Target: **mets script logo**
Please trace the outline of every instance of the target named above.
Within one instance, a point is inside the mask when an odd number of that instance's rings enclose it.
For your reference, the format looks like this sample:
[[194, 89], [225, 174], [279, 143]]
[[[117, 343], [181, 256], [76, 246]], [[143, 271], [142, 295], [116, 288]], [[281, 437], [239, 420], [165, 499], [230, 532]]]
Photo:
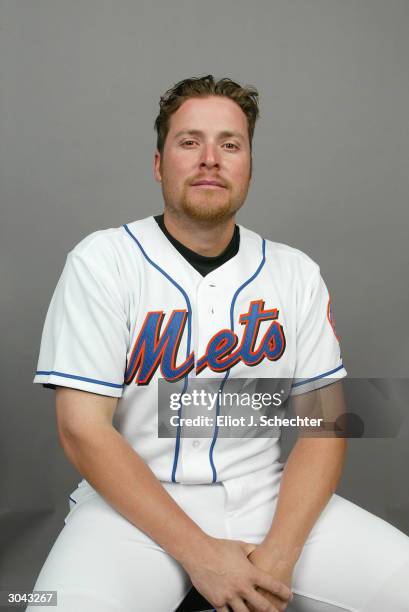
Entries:
[[[239, 323], [245, 327], [241, 342], [238, 347], [238, 337], [231, 329], [222, 329], [209, 340], [205, 354], [196, 361], [196, 373], [198, 374], [207, 368], [217, 372], [225, 372], [240, 362], [253, 367], [265, 359], [277, 361], [285, 351], [285, 339], [283, 327], [277, 322], [279, 311], [276, 309], [264, 310], [264, 300], [251, 301], [248, 312], [239, 315]], [[173, 310], [163, 331], [162, 326], [165, 316], [164, 311], [154, 311], [147, 314], [131, 354], [125, 376], [125, 383], [129, 384], [135, 379], [137, 385], [147, 385], [159, 366], [164, 379], [175, 382], [187, 375], [195, 366], [195, 356], [192, 351], [184, 360], [177, 354], [186, 325], [188, 314], [186, 310]], [[264, 321], [272, 321], [260, 340], [258, 337], [260, 324]]]

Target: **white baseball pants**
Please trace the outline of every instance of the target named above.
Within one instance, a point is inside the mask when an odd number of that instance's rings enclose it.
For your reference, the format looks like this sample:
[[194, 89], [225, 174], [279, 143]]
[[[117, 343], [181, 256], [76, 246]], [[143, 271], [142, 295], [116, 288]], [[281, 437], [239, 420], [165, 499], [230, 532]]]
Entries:
[[[176, 561], [152, 540], [118, 513], [97, 493], [85, 483], [71, 495], [76, 502], [66, 518], [65, 523], [37, 579], [34, 590], [57, 590], [58, 608], [28, 606], [27, 612], [51, 612], [54, 608], [60, 612], [170, 612], [176, 609], [191, 587], [188, 575]], [[293, 584], [294, 600], [287, 610], [293, 612], [409, 612], [409, 538], [391, 525], [338, 495], [333, 495], [311, 532], [295, 568]], [[283, 466], [277, 463], [256, 473], [220, 484], [190, 485], [163, 483], [164, 487], [189, 516], [205, 531], [214, 537], [238, 539], [259, 544], [268, 530], [274, 514]]]

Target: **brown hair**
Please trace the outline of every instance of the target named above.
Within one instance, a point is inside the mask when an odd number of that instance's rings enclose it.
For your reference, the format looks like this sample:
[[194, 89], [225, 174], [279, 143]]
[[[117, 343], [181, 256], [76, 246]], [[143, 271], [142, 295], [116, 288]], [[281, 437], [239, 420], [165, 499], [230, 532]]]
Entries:
[[259, 95], [257, 90], [253, 87], [243, 87], [237, 83], [228, 78], [223, 78], [215, 82], [213, 75], [209, 75], [202, 77], [195, 77], [184, 79], [176, 84], [162, 95], [159, 103], [160, 111], [155, 121], [154, 127], [157, 132], [157, 148], [162, 156], [165, 141], [169, 130], [169, 124], [170, 118], [187, 99], [196, 97], [223, 96], [232, 100], [238, 104], [247, 117], [249, 141], [251, 150], [254, 131], [256, 121], [259, 115], [258, 99]]

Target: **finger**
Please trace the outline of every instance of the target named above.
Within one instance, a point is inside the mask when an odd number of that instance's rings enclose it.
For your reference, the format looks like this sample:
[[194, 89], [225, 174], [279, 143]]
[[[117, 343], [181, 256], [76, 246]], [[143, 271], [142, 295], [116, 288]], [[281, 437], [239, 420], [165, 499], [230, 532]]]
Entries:
[[287, 608], [288, 603], [281, 600], [272, 595], [268, 595], [270, 596], [265, 596], [268, 601], [268, 602], [272, 603], [275, 608], [279, 612], [283, 612], [288, 609]]
[[267, 573], [259, 570], [255, 579], [256, 584], [261, 587], [265, 590], [275, 595], [279, 598], [285, 602], [292, 601], [293, 597], [291, 590], [283, 583], [275, 579]]
[[247, 556], [249, 556], [257, 547], [257, 545], [240, 540], [237, 541], [241, 544], [241, 545], [245, 551]]
[[230, 601], [228, 607], [234, 612], [249, 612], [249, 609], [242, 599], [237, 598], [235, 599]]
[[246, 603], [251, 611], [258, 612], [279, 612], [279, 608], [265, 597], [253, 589], [254, 590], [249, 591], [244, 598]]
[[282, 612], [287, 609], [288, 602], [285, 602], [269, 592], [259, 587], [255, 587], [257, 592], [259, 593], [275, 606], [279, 612]]

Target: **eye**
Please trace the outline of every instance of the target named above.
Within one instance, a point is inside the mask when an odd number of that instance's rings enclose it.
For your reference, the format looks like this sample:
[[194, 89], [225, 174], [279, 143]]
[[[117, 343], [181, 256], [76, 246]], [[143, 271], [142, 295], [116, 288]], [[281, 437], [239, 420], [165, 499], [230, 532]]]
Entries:
[[183, 140], [181, 144], [182, 146], [186, 146], [190, 147], [196, 143], [196, 141], [192, 140]]
[[238, 145], [235, 145], [237, 144], [230, 142], [226, 142], [228, 143], [224, 143], [224, 146], [228, 148], [228, 150], [230, 150], [232, 151], [236, 149], [239, 149]]

